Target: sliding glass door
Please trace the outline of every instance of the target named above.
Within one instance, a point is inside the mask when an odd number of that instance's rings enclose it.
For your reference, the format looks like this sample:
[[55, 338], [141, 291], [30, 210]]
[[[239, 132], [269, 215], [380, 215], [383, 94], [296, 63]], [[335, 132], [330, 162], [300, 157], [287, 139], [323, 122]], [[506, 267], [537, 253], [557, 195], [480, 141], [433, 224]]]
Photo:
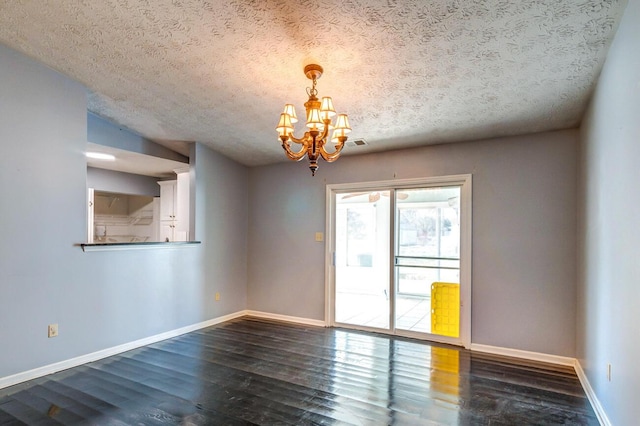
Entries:
[[[395, 266], [395, 328], [399, 330], [448, 335], [459, 338], [459, 309], [455, 309], [460, 281], [460, 221], [459, 208], [460, 186], [430, 188], [408, 189], [396, 191], [396, 237], [394, 262]], [[447, 303], [447, 312], [440, 306], [436, 306], [439, 298], [443, 296], [446, 291]]]
[[336, 195], [335, 224], [335, 274], [336, 279], [335, 322], [389, 330], [390, 322], [389, 290], [390, 206], [389, 191], [349, 192]]
[[462, 330], [465, 323], [470, 327], [469, 310], [461, 309], [464, 300], [470, 297], [470, 175], [461, 178], [418, 184], [414, 182], [381, 184], [363, 189], [337, 185], [329, 190], [331, 214], [329, 259], [331, 272], [328, 283], [328, 314], [332, 325], [385, 332], [461, 344], [468, 340], [468, 330]]

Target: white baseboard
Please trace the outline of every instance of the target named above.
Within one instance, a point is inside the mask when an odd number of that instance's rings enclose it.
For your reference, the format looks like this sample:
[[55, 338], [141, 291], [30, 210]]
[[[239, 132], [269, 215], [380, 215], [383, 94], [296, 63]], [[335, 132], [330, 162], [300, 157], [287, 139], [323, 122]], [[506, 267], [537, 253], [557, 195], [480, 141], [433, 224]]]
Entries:
[[325, 327], [326, 325], [323, 320], [317, 320], [306, 318], [283, 315], [264, 312], [258, 311], [249, 310], [245, 311], [245, 315], [259, 318], [276, 320], [281, 321], [319, 327]]
[[207, 327], [247, 315], [245, 310], [234, 313], [166, 332], [88, 354], [40, 367], [6, 377], [0, 378], [0, 389], [37, 378], [101, 359], [164, 340]]
[[574, 367], [577, 375], [591, 405], [593, 408], [599, 421], [602, 426], [611, 426], [612, 424], [608, 418], [605, 411], [595, 393], [584, 371], [581, 366], [580, 362], [576, 359]]
[[491, 354], [507, 356], [541, 362], [574, 367], [576, 359], [574, 358], [552, 355], [542, 353], [526, 351], [514, 349], [472, 343], [469, 350], [473, 351], [482, 352]]
[[508, 356], [524, 359], [549, 363], [553, 364], [573, 367], [584, 391], [598, 419], [599, 423], [603, 426], [611, 426], [611, 422], [605, 412], [578, 360], [573, 358], [519, 350], [479, 344], [471, 344], [470, 350], [475, 351], [499, 355]]

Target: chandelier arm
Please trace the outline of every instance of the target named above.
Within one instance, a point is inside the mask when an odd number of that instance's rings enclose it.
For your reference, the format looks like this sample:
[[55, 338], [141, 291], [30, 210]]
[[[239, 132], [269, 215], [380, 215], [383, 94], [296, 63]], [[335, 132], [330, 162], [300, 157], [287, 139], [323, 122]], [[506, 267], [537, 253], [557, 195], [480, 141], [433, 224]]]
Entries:
[[336, 161], [339, 157], [344, 146], [344, 142], [340, 142], [336, 147], [335, 151], [331, 153], [327, 152], [323, 146], [319, 149], [321, 157], [327, 162], [332, 162]]
[[284, 142], [283, 141], [282, 146], [288, 158], [292, 160], [297, 161], [301, 160], [305, 155], [307, 152], [307, 148], [303, 142], [298, 142], [296, 143], [301, 143], [303, 146], [301, 150], [297, 152], [294, 152], [290, 147], [288, 142]]
[[323, 146], [329, 133], [330, 123], [331, 125], [331, 120], [329, 119], [325, 119], [324, 122], [324, 129], [322, 134], [318, 139], [318, 141], [321, 141], [321, 143]]
[[289, 134], [289, 139], [294, 142], [300, 144], [304, 146], [304, 145], [308, 144], [309, 137], [307, 131], [302, 138], [297, 138], [293, 136], [293, 132]]

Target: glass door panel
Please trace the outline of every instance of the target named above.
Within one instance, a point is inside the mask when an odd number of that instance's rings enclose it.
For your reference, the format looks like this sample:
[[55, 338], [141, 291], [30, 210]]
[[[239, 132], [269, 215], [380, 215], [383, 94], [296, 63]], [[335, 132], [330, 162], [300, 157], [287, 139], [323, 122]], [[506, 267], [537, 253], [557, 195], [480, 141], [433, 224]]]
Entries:
[[335, 322], [373, 328], [390, 329], [390, 297], [389, 293], [390, 273], [390, 191], [376, 191], [374, 192], [357, 192], [336, 194], [335, 229]]
[[395, 329], [400, 330], [459, 337], [460, 229], [460, 186], [431, 188], [405, 189], [395, 190], [395, 223], [396, 233], [395, 256]]

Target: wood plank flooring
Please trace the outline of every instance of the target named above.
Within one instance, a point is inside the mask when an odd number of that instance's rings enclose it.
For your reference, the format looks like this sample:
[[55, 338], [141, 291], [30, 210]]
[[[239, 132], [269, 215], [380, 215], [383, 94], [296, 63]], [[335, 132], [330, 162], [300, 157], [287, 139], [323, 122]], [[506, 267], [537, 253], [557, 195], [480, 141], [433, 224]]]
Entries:
[[270, 425], [352, 424], [360, 425], [597, 425], [598, 421], [572, 369], [471, 352], [461, 349], [390, 336], [339, 329], [308, 327], [250, 318], [242, 318], [0, 390], [0, 425], [92, 424], [99, 425], [245, 425], [249, 424]]

